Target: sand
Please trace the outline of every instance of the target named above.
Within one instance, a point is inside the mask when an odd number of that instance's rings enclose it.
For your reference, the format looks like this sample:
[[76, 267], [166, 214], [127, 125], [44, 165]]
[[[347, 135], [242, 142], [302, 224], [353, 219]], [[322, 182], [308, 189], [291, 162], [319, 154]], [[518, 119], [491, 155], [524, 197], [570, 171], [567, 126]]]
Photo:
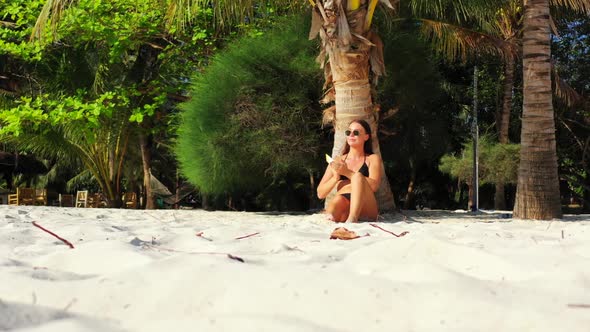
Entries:
[[[367, 223], [338, 225], [326, 220], [323, 214], [299, 214], [232, 212], [209, 212], [201, 210], [159, 210], [153, 211], [40, 207], [12, 207], [0, 205], [0, 330], [27, 331], [416, 331], [590, 331], [590, 215], [568, 216], [559, 221], [529, 221], [505, 219], [501, 213], [483, 213], [476, 215], [462, 211], [406, 211], [402, 214], [386, 215], [376, 225], [393, 233], [410, 232], [402, 237], [396, 237]], [[328, 239], [333, 230], [339, 225], [365, 236], [349, 241]], [[33, 221], [72, 243], [74, 249], [33, 225]]]

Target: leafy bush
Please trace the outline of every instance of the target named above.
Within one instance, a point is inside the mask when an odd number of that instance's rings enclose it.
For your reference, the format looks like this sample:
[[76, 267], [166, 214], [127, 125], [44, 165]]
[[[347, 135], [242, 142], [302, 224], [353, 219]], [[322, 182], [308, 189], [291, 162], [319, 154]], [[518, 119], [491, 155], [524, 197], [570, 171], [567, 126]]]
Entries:
[[259, 36], [242, 38], [214, 58], [204, 73], [195, 75], [190, 101], [184, 104], [176, 149], [176, 153], [182, 174], [203, 193], [219, 194], [262, 189], [290, 172], [308, 175], [307, 169], [317, 160], [321, 115], [319, 101], [321, 89], [321, 72], [314, 60], [317, 51], [315, 45], [306, 39], [309, 24], [303, 19], [291, 17], [289, 22], [274, 30]]
[[[489, 137], [484, 136], [480, 138], [478, 146], [479, 164], [479, 174], [480, 184], [485, 184], [489, 183], [494, 184], [499, 182], [508, 183], [516, 183], [518, 170], [520, 145], [516, 144], [502, 144], [493, 142]], [[464, 146], [461, 156], [457, 156], [448, 154], [442, 157], [439, 166], [440, 171], [469, 184], [472, 180], [473, 176], [473, 142], [467, 142]]]

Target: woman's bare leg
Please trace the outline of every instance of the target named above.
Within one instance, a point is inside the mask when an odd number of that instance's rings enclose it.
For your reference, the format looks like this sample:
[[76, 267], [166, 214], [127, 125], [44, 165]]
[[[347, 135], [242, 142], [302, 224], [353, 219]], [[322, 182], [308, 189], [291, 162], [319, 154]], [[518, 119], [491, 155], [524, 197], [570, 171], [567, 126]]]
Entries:
[[349, 211], [350, 202], [345, 198], [341, 195], [337, 194], [330, 202], [326, 208], [326, 212], [330, 215], [329, 219], [330, 219], [336, 222], [342, 222], [346, 221], [347, 217], [348, 217]]
[[352, 176], [351, 183], [351, 190], [350, 211], [346, 222], [357, 222], [360, 216], [376, 220], [378, 215], [378, 207], [374, 192], [371, 189], [363, 174], [357, 172]]

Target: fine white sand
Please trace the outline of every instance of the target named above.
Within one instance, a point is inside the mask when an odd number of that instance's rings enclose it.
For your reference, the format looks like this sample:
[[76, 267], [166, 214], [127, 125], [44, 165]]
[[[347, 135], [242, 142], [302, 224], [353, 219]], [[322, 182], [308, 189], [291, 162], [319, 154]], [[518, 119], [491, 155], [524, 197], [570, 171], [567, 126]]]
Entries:
[[[0, 205], [0, 330], [27, 331], [164, 331], [536, 331], [590, 331], [590, 216], [567, 216], [561, 221], [525, 221], [506, 219], [494, 213], [475, 215], [462, 212], [422, 211], [387, 216], [376, 225], [395, 233], [410, 232], [399, 239], [368, 224], [335, 224], [325, 220], [325, 215], [208, 212], [200, 210], [168, 210], [150, 211], [37, 207], [10, 207]], [[339, 225], [366, 236], [348, 241], [329, 239], [331, 232]], [[74, 249], [33, 225], [33, 221], [71, 242]], [[231, 259], [227, 253], [244, 260]], [[255, 236], [236, 239], [257, 232]]]

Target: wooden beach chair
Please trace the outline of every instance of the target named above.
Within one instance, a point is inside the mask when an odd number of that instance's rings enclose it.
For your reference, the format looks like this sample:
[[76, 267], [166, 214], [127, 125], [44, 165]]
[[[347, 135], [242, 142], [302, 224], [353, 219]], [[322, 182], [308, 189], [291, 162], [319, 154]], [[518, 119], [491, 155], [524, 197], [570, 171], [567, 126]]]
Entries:
[[87, 195], [87, 206], [85, 207], [92, 208], [103, 208], [108, 206], [108, 204], [103, 194], [101, 193], [92, 193]]
[[35, 189], [35, 200], [34, 204], [37, 205], [41, 205], [46, 206], [48, 202], [47, 189]]
[[135, 192], [124, 192], [123, 195], [122, 199], [123, 201], [123, 207], [125, 208], [136, 209], [137, 207], [137, 197]]
[[88, 191], [77, 191], [76, 196], [75, 208], [76, 207], [82, 207], [86, 208], [87, 207]]
[[62, 207], [73, 207], [74, 205], [74, 196], [70, 194], [59, 194], [59, 206]]
[[16, 194], [10, 194], [8, 198], [8, 204], [11, 205], [34, 205], [35, 201], [35, 189], [31, 188], [17, 188], [17, 190]]

